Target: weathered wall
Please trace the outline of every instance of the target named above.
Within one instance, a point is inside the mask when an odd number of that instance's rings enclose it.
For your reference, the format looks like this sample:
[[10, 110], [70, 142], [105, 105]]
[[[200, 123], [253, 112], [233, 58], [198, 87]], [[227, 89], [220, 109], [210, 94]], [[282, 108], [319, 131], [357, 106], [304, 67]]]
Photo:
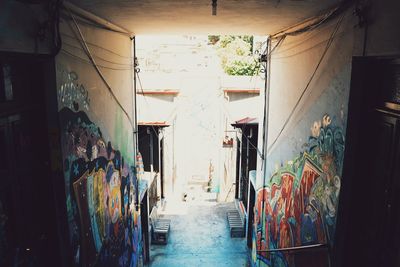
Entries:
[[[164, 189], [166, 192], [169, 197], [172, 191], [174, 176], [174, 155], [175, 151], [174, 140], [174, 121], [176, 117], [176, 101], [177, 95], [149, 95], [137, 94], [137, 108], [138, 122], [165, 122], [170, 126], [163, 129], [160, 139], [164, 138], [164, 148], [163, 169], [162, 169], [164, 181]], [[151, 86], [148, 86], [148, 81], [152, 81], [149, 77], [141, 76], [142, 85], [144, 86], [144, 90], [151, 90]], [[141, 88], [138, 84], [138, 92], [141, 92]], [[164, 87], [159, 87], [156, 89], [161, 89]], [[140, 137], [138, 142], [141, 142]]]
[[131, 59], [131, 40], [127, 37], [85, 24], [79, 24], [82, 33], [104, 77], [121, 105], [114, 99], [84, 52], [80, 43], [78, 31], [71, 20], [64, 18], [61, 24], [63, 47], [60, 54], [56, 58], [56, 66], [58, 101], [64, 170], [66, 201], [71, 251], [71, 260], [75, 266], [113, 266], [136, 266], [139, 258], [141, 237], [140, 210], [136, 210], [137, 180], [134, 171], [135, 158], [133, 130], [130, 120], [133, 116], [133, 97]]
[[[351, 63], [353, 43], [353, 19], [349, 11], [343, 18], [342, 22], [338, 24], [339, 17], [316, 30], [293, 37], [287, 37], [283, 42], [272, 54], [270, 84], [270, 107], [267, 162], [262, 183], [258, 180], [256, 185], [265, 184], [257, 189], [256, 198], [253, 250], [253, 262], [259, 266], [292, 266], [297, 259], [282, 253], [267, 254], [256, 250], [291, 247], [304, 245], [333, 243], [336, 223], [336, 218], [342, 171], [345, 132], [350, 81]], [[297, 103], [325, 50], [336, 25], [340, 26], [316, 73], [296, 108]], [[280, 131], [295, 107], [293, 114], [282, 132]], [[324, 266], [322, 262], [316, 262], [316, 266]]]
[[50, 52], [53, 48], [50, 41], [52, 37], [48, 29], [42, 32], [41, 26], [46, 20], [47, 22], [49, 16], [46, 11], [46, 6], [43, 5], [22, 3], [14, 0], [4, 0], [0, 2], [0, 51], [13, 52], [46, 54]]

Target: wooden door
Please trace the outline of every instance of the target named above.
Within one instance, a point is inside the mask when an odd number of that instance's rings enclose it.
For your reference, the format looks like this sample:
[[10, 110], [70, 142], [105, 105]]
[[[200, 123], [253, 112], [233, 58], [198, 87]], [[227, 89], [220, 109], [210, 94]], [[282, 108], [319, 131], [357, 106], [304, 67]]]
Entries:
[[[399, 173], [400, 159], [399, 153], [400, 139], [400, 105], [393, 96], [393, 75], [387, 76], [391, 67], [386, 60], [376, 59], [358, 59], [353, 63], [352, 80], [349, 105], [348, 122], [346, 133], [346, 147], [338, 218], [333, 259], [335, 266], [391, 267], [399, 266], [400, 207], [400, 177]], [[397, 91], [400, 87], [396, 86]]]

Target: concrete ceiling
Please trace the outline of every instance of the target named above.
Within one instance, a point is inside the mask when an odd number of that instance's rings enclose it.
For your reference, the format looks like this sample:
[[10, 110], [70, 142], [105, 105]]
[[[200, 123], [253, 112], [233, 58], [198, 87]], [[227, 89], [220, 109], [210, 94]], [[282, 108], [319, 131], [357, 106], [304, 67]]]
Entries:
[[309, 17], [316, 15], [340, 2], [339, 0], [218, 0], [217, 15], [212, 17], [211, 0], [70, 0], [76, 5], [99, 16], [128, 29], [137, 35], [152, 34], [242, 34], [265, 35], [270, 34], [299, 22]]

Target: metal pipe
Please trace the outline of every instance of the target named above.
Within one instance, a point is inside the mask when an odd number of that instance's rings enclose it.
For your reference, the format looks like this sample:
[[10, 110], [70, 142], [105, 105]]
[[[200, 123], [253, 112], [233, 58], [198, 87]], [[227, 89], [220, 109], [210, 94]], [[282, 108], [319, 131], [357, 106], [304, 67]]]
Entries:
[[[265, 221], [265, 196], [266, 178], [265, 178], [267, 174], [266, 170], [267, 166], [268, 142], [269, 123], [270, 93], [270, 84], [271, 62], [271, 40], [268, 36], [267, 43], [267, 50], [265, 66], [265, 74], [264, 95], [263, 128], [264, 128], [263, 133], [263, 145], [262, 150], [263, 148], [262, 154], [264, 158], [263, 159], [261, 169], [261, 173], [263, 182], [262, 189], [262, 210], [260, 211], [261, 215], [261, 222]], [[265, 235], [263, 229], [261, 229], [261, 236]]]
[[136, 54], [136, 37], [134, 36], [132, 37], [133, 55], [133, 89], [134, 107], [134, 111], [135, 113], [133, 119], [134, 117], [134, 124], [135, 130], [134, 128], [135, 142], [135, 153], [139, 152], [138, 139], [139, 139], [138, 134], [138, 128], [137, 109], [137, 76], [136, 78], [137, 72], [137, 66], [138, 64]]
[[90, 12], [87, 11], [67, 1], [63, 1], [63, 8], [68, 10], [82, 18], [86, 19], [99, 25], [107, 29], [115, 32], [120, 33], [129, 37], [131, 38], [135, 35], [132, 32], [125, 28], [115, 24]]
[[274, 253], [275, 252], [280, 252], [289, 251], [287, 252], [296, 251], [300, 251], [304, 250], [315, 249], [319, 248], [324, 249], [324, 248], [329, 249], [329, 248], [328, 244], [312, 244], [314, 245], [299, 246], [295, 247], [283, 248], [276, 249], [262, 250], [257, 250], [257, 253], [262, 252]]

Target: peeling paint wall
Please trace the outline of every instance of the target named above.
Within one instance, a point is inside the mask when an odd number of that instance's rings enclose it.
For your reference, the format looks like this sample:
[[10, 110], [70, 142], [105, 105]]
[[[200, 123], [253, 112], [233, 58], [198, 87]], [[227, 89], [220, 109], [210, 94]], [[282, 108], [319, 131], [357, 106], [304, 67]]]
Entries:
[[137, 266], [141, 253], [141, 231], [140, 210], [135, 202], [138, 190], [138, 182], [135, 172], [135, 156], [132, 120], [133, 114], [133, 95], [131, 61], [132, 43], [128, 37], [79, 23], [80, 30], [101, 72], [121, 105], [116, 100], [109, 91], [82, 48], [79, 32], [71, 19], [64, 18], [61, 25], [63, 47], [56, 60], [57, 89], [64, 171], [66, 202], [69, 231], [71, 261], [74, 266]]
[[[263, 173], [264, 177], [258, 178], [257, 185], [264, 185], [257, 188], [253, 242], [253, 264], [260, 266], [302, 266], [298, 257], [281, 252], [270, 253], [262, 252], [269, 249], [286, 248], [316, 244], [334, 244], [337, 211], [341, 181], [348, 102], [350, 82], [354, 22], [350, 11], [343, 18], [341, 23], [337, 24], [338, 18], [314, 31], [293, 37], [287, 37], [283, 42], [272, 54], [271, 66], [269, 127], [267, 163]], [[307, 84], [326, 48], [329, 38], [338, 24], [339, 28], [316, 73], [307, 88]], [[315, 266], [326, 266], [327, 256], [313, 259]], [[306, 87], [304, 95], [298, 103], [297, 102]], [[292, 117], [284, 127], [288, 116]]]

